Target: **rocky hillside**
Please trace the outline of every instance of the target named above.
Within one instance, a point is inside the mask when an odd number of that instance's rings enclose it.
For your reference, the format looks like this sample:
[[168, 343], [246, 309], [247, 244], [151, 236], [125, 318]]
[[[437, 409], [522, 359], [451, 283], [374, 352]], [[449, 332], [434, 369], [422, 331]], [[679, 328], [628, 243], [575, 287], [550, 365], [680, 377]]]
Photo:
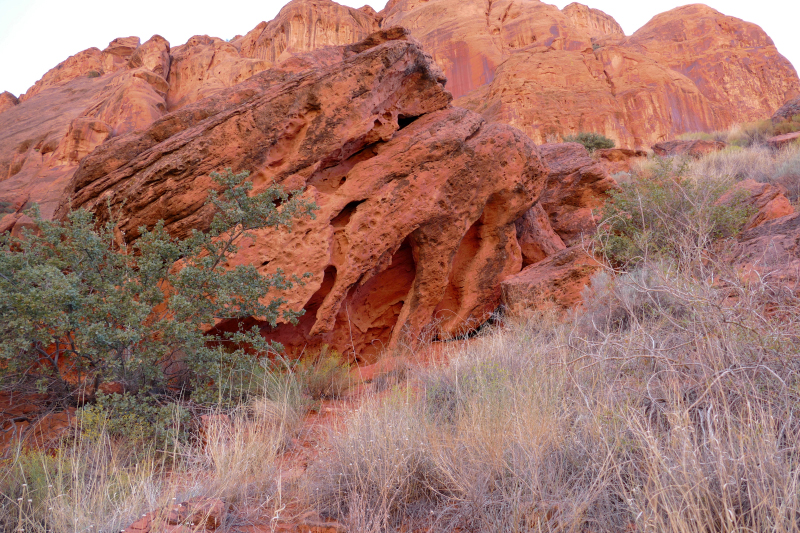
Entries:
[[112, 206], [128, 238], [135, 238], [139, 227], [162, 219], [176, 236], [207, 227], [211, 214], [204, 203], [210, 184], [209, 173], [224, 169], [251, 170], [256, 190], [274, 181], [292, 189], [302, 188], [321, 208], [315, 220], [302, 221], [292, 233], [258, 233], [234, 261], [258, 265], [262, 272], [312, 273], [310, 281], [287, 296], [291, 308], [307, 310], [299, 327], [259, 325], [266, 335], [296, 349], [325, 344], [368, 357], [405, 336], [458, 334], [486, 320], [502, 300], [501, 282], [519, 273], [523, 267], [557, 255], [579, 264], [586, 259], [572, 248], [593, 225], [593, 213], [615, 181], [578, 145], [557, 145], [539, 149], [535, 143], [582, 130], [601, 131], [626, 146], [644, 146], [686, 131], [708, 130], [769, 115], [800, 90], [797, 74], [760, 28], [696, 4], [665, 13], [628, 38], [610, 15], [576, 3], [561, 10], [538, 1], [391, 0], [383, 11], [346, 8], [328, 0], [294, 0], [273, 20], [229, 41], [200, 35], [175, 48], [160, 36], [116, 38], [105, 50], [87, 49], [57, 65], [23, 95], [0, 94], [0, 231], [17, 233], [31, 222], [22, 211], [35, 202], [45, 217], [62, 217], [70, 207], [92, 209], [102, 220]]

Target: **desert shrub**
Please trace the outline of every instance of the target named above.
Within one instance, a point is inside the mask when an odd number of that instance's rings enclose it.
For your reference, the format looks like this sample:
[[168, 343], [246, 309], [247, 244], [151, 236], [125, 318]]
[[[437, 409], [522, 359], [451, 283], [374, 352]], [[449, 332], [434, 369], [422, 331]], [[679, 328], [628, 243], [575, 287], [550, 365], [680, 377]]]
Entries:
[[[448, 365], [418, 370], [409, 389], [369, 400], [334, 432], [330, 450], [309, 468], [307, 495], [322, 515], [334, 517], [358, 531], [391, 531], [420, 528], [497, 532], [642, 531], [714, 532], [755, 530], [800, 531], [796, 518], [800, 509], [800, 459], [794, 451], [800, 428], [796, 422], [800, 407], [797, 376], [800, 345], [797, 299], [781, 302], [767, 285], [754, 286], [733, 281], [725, 286], [670, 269], [649, 269], [615, 279], [593, 280], [587, 313], [561, 323], [545, 315], [524, 323], [509, 323], [463, 345], [451, 345]], [[622, 309], [630, 315], [625, 322], [591, 320], [601, 309]], [[763, 319], [767, 308], [779, 309], [780, 320]]]
[[154, 506], [167, 503], [175, 492], [157, 475], [162, 472], [161, 464], [143, 449], [132, 456], [115, 448], [109, 439], [79, 440], [54, 452], [17, 449], [8, 460], [9, 468], [0, 471], [0, 523], [5, 531], [21, 531], [40, 533], [68, 531], [120, 531]]
[[[252, 385], [253, 394], [248, 401], [232, 408], [228, 405], [206, 408], [207, 421], [196, 439], [184, 439], [174, 429], [186, 420], [177, 405], [160, 406], [149, 400], [108, 395], [79, 414], [81, 431], [73, 438], [65, 440], [58, 450], [40, 451], [16, 447], [0, 461], [0, 531], [15, 531], [19, 529], [37, 533], [84, 531], [121, 531], [145, 513], [194, 496], [221, 498], [232, 506], [239, 520], [268, 520], [281, 512], [280, 487], [274, 474], [279, 470], [278, 455], [286, 450], [301, 425], [307, 402], [296, 376], [286, 369], [260, 362], [265, 371], [255, 378], [263, 381]], [[161, 439], [147, 435], [153, 432], [161, 432]], [[157, 428], [146, 428], [147, 422], [154, 422]]]
[[581, 132], [575, 135], [570, 135], [563, 137], [563, 142], [575, 142], [583, 145], [591, 153], [598, 149], [607, 149], [615, 147], [615, 142], [601, 134], [592, 132]]
[[91, 70], [86, 74], [87, 78], [96, 78], [101, 76], [101, 73], [95, 70]]
[[792, 203], [797, 203], [800, 199], [800, 146], [796, 147], [791, 147], [785, 150], [781, 159], [773, 172], [770, 180], [782, 186], [787, 190], [787, 195]]
[[688, 176], [688, 163], [663, 159], [656, 161], [652, 171], [646, 175], [637, 175], [628, 183], [621, 184], [620, 189], [611, 193], [611, 197], [604, 208], [596, 239], [602, 253], [615, 264], [632, 267], [651, 258], [669, 258], [679, 266], [686, 267], [701, 260], [703, 254], [710, 251], [714, 242], [737, 234], [752, 214], [752, 210], [744, 207], [717, 204], [720, 197], [730, 189], [730, 181]]
[[705, 132], [688, 132], [690, 133], [685, 133], [678, 136], [678, 139], [683, 140], [689, 141], [693, 140], [712, 141], [716, 140], [715, 135], [711, 133]]
[[796, 122], [792, 120], [790, 121], [784, 121], [779, 123], [775, 125], [774, 130], [774, 135], [781, 135], [795, 132], [800, 131], [800, 122]]
[[184, 407], [176, 403], [160, 403], [156, 397], [130, 394], [105, 394], [101, 392], [96, 395], [96, 401], [83, 407], [78, 411], [79, 427], [84, 437], [94, 441], [110, 437], [122, 441], [127, 445], [138, 447], [154, 444], [161, 449], [165, 449], [176, 440], [184, 436], [181, 430], [188, 425], [190, 414]]
[[710, 153], [695, 161], [690, 164], [689, 173], [715, 181], [741, 181], [747, 179], [753, 179], [760, 182], [768, 182], [772, 180], [776, 164], [776, 154], [771, 150], [763, 146], [755, 146], [747, 148], [732, 146], [720, 151]]
[[196, 231], [182, 242], [168, 235], [162, 221], [153, 228], [140, 228], [140, 237], [131, 244], [119, 241], [117, 223], [112, 219], [99, 227], [90, 213], [75, 210], [65, 221], [43, 221], [36, 210], [30, 212], [39, 230], [20, 237], [0, 237], [0, 312], [0, 378], [3, 385], [49, 393], [52, 402], [71, 404], [90, 394], [95, 383], [110, 381], [122, 384], [127, 392], [142, 396], [191, 393], [196, 401], [211, 401], [240, 394], [229, 389], [236, 384], [227, 378], [232, 374], [251, 372], [256, 355], [279, 350], [280, 346], [268, 343], [255, 330], [235, 333], [205, 334], [206, 325], [259, 315], [274, 325], [278, 319], [295, 320], [297, 314], [282, 308], [284, 301], [278, 297], [263, 303], [269, 293], [286, 289], [303, 279], [282, 274], [263, 276], [252, 266], [223, 267], [226, 259], [236, 252], [236, 243], [251, 230], [263, 227], [290, 228], [294, 217], [313, 214], [315, 206], [274, 186], [257, 195], [248, 196], [253, 185], [246, 180], [248, 173], [233, 174], [230, 170], [223, 174], [211, 174], [223, 191], [210, 193], [209, 201], [219, 209], [207, 233]]
[[775, 127], [771, 120], [765, 120], [744, 124], [731, 130], [728, 137], [728, 142], [734, 146], [745, 147], [763, 144], [767, 139], [775, 135]]
[[328, 399], [335, 399], [341, 397], [351, 385], [350, 372], [351, 366], [344, 356], [324, 345], [319, 354], [301, 359], [294, 369], [306, 394], [315, 400]]

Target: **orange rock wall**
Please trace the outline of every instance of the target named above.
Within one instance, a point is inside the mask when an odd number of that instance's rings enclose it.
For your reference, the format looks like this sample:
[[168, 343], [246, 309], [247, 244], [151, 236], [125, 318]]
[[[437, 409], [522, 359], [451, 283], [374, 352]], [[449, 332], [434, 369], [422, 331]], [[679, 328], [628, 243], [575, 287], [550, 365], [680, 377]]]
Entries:
[[[451, 79], [448, 86], [457, 98], [456, 104], [479, 112], [492, 121], [510, 124], [524, 131], [540, 144], [583, 131], [596, 131], [614, 139], [619, 147], [644, 148], [686, 132], [725, 129], [736, 123], [767, 118], [782, 104], [800, 92], [800, 80], [791, 64], [778, 52], [770, 38], [758, 27], [701, 5], [687, 6], [659, 15], [627, 39], [610, 16], [577, 3], [564, 7], [562, 19], [555, 16], [546, 4], [525, 1], [508, 13], [515, 13], [525, 5], [524, 20], [551, 21], [553, 35], [568, 36], [565, 40], [531, 40], [521, 50], [502, 45], [506, 41], [487, 39], [491, 29], [478, 25], [477, 3], [455, 8], [450, 0], [417, 3], [400, 0], [385, 11], [389, 22], [408, 25], [414, 35], [430, 48]], [[443, 30], [429, 21], [435, 6], [447, 13], [441, 28], [460, 28], [460, 32], [441, 35]], [[456, 42], [468, 60], [456, 60], [444, 53]], [[488, 65], [480, 76], [475, 76], [475, 64]]]
[[398, 0], [387, 5], [383, 12], [382, 27], [401, 26], [409, 29], [443, 69], [448, 80], [447, 89], [457, 98], [494, 80], [496, 69], [515, 52], [532, 45], [544, 46], [558, 50], [581, 50], [591, 46], [589, 36], [574, 28], [568, 16], [554, 6], [535, 0], [419, 0]]

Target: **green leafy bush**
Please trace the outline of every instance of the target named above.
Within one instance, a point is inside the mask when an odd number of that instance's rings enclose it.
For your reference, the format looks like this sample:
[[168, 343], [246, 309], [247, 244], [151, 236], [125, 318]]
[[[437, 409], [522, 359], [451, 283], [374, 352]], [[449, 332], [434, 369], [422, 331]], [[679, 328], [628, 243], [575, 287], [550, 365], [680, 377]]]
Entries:
[[185, 241], [169, 236], [162, 221], [151, 228], [140, 228], [140, 237], [133, 243], [122, 242], [114, 219], [99, 227], [91, 213], [81, 210], [70, 213], [65, 221], [42, 220], [35, 208], [29, 212], [39, 230], [25, 233], [22, 238], [0, 236], [0, 362], [0, 385], [49, 393], [51, 401], [74, 405], [99, 383], [110, 381], [121, 383], [126, 391], [139, 397], [177, 395], [189, 390], [196, 401], [239, 394], [227, 378], [238, 370], [252, 368], [255, 356], [282, 348], [263, 339], [257, 331], [205, 334], [209, 324], [258, 316], [273, 324], [280, 318], [293, 322], [299, 314], [283, 308], [283, 298], [266, 299], [268, 294], [290, 288], [303, 279], [280, 272], [270, 276], [261, 275], [253, 265], [225, 268], [226, 260], [237, 252], [236, 243], [251, 230], [265, 227], [290, 229], [295, 217], [312, 216], [316, 206], [276, 186], [252, 197], [248, 173], [233, 174], [229, 169], [224, 174], [212, 174], [222, 192], [211, 191], [208, 201], [219, 209], [207, 232], [194, 231]]
[[649, 259], [665, 258], [682, 268], [697, 263], [716, 241], [736, 235], [753, 213], [753, 209], [738, 205], [734, 198], [734, 206], [718, 203], [719, 198], [731, 188], [728, 181], [688, 177], [688, 163], [684, 162], [677, 166], [670, 160], [657, 160], [652, 173], [644, 176], [635, 175], [630, 182], [621, 184], [619, 190], [613, 192], [603, 211], [596, 239], [601, 251], [615, 264], [631, 267]]
[[579, 143], [585, 146], [587, 150], [591, 153], [598, 149], [609, 149], [615, 147], [615, 142], [601, 134], [592, 132], [582, 132], [575, 135], [570, 135], [563, 138], [563, 142], [572, 142]]
[[97, 441], [110, 437], [115, 438], [124, 438], [128, 444], [154, 443], [164, 445], [174, 442], [181, 434], [181, 430], [189, 421], [189, 412], [177, 403], [159, 403], [157, 398], [150, 396], [138, 396], [131, 394], [108, 394], [98, 393], [95, 403], [83, 407], [79, 412], [80, 431], [87, 438]]

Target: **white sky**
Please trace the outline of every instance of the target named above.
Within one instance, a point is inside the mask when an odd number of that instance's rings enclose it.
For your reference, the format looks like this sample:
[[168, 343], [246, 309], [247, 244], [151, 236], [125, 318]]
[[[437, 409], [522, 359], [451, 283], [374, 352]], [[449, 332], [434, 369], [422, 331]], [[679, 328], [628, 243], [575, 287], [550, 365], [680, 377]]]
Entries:
[[[103, 50], [113, 38], [137, 35], [144, 41], [156, 33], [162, 35], [174, 46], [184, 44], [192, 35], [205, 34], [227, 39], [247, 32], [263, 20], [270, 21], [288, 0], [191, 0], [137, 0], [130, 2], [98, 0], [0, 0], [0, 92], [7, 90], [17, 95], [24, 92], [47, 71], [71, 55], [93, 46]], [[760, 25], [772, 37], [781, 53], [800, 69], [800, 38], [797, 33], [800, 19], [800, 0], [708, 0], [707, 4], [722, 12]], [[583, 0], [589, 5], [612, 15], [629, 35], [659, 13], [687, 3], [669, 0]], [[338, 0], [342, 4], [357, 7], [363, 6], [366, 0]], [[385, 0], [366, 1], [377, 10], [384, 8]], [[560, 8], [566, 6], [571, 0], [552, 1]]]

